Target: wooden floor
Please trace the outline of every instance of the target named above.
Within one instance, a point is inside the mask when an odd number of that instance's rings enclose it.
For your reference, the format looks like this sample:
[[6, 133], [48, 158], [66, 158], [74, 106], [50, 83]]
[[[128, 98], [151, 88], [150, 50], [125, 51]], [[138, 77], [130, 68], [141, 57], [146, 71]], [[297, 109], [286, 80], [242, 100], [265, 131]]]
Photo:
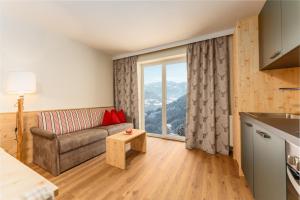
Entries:
[[146, 154], [139, 154], [135, 152], [129, 152], [127, 170], [123, 170], [110, 166], [105, 163], [105, 153], [76, 167], [64, 173], [57, 177], [54, 177], [37, 166], [32, 164], [31, 167], [39, 173], [51, 181], [59, 187], [59, 194], [57, 199], [72, 200], [87, 200], [110, 199], [114, 200], [125, 199], [139, 200], [143, 199], [152, 200], [159, 200], [163, 199], [170, 200], [230, 200], [239, 199], [248, 200], [253, 200], [244, 180], [238, 176], [238, 169], [231, 157], [219, 155], [209, 155], [198, 150], [186, 150], [184, 142], [179, 142], [150, 137], [148, 137], [148, 145]]

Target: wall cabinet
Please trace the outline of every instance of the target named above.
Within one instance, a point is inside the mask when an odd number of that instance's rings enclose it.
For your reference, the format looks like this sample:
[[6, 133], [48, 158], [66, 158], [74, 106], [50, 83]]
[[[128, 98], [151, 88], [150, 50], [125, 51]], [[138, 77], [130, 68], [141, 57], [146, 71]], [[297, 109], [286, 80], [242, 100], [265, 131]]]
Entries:
[[260, 66], [263, 67], [268, 65], [274, 61], [281, 54], [282, 46], [281, 22], [281, 2], [279, 1], [267, 1], [264, 6], [259, 16], [259, 31], [260, 53]]
[[260, 53], [259, 51], [260, 59], [260, 69], [268, 69], [290, 67], [300, 67], [300, 35], [300, 1], [278, 0], [267, 0], [264, 6], [259, 15], [259, 43]]
[[286, 200], [286, 194], [285, 151], [285, 141], [277, 136], [267, 131], [262, 127], [253, 122], [241, 119], [241, 128], [242, 132], [241, 136], [242, 164], [242, 169], [248, 184], [256, 200]]
[[300, 1], [298, 0], [292, 0], [294, 1], [288, 0], [282, 0], [281, 4], [282, 14], [282, 43], [283, 53], [295, 48], [300, 45]]

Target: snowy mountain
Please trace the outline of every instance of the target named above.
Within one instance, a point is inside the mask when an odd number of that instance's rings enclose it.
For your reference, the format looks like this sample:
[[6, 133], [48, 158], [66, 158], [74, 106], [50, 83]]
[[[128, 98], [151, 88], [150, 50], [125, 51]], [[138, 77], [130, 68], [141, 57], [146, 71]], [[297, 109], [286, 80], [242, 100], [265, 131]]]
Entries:
[[[168, 133], [171, 133], [179, 135], [184, 136], [185, 119], [186, 105], [186, 83], [182, 82], [183, 83], [171, 82], [167, 82], [167, 121]], [[162, 100], [161, 93], [162, 95], [161, 83], [155, 82], [157, 83], [152, 83], [145, 85], [144, 89], [145, 93], [144, 94], [145, 104], [144, 109], [145, 107], [145, 124], [147, 132], [157, 133], [161, 133], [162, 114], [161, 105], [161, 98]]]
[[[162, 86], [161, 82], [155, 82], [153, 83], [145, 84], [144, 88], [144, 92], [145, 112], [146, 112], [150, 110], [154, 110], [160, 107], [161, 107], [162, 99]], [[186, 86], [187, 88], [186, 82], [179, 82], [181, 83], [169, 81], [167, 83], [167, 103], [170, 103], [182, 96], [185, 95], [186, 91]]]

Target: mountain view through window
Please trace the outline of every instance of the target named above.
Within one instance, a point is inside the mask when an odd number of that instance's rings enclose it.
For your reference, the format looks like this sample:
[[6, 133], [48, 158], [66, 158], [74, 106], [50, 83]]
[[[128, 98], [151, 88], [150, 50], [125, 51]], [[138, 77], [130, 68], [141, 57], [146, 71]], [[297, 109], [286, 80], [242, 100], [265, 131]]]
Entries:
[[[162, 134], [162, 128], [165, 127], [168, 135], [184, 136], [185, 132], [186, 104], [187, 80], [187, 74], [186, 63], [181, 62], [183, 63], [167, 64], [164, 66], [166, 71], [165, 77], [162, 77], [162, 71], [163, 67], [162, 65], [158, 65], [144, 68], [144, 106], [145, 126], [145, 130], [150, 133]], [[166, 125], [162, 124], [162, 98], [164, 95], [166, 98]], [[162, 79], [165, 78], [166, 82], [166, 91], [162, 91]], [[162, 93], [165, 92], [165, 95]]]

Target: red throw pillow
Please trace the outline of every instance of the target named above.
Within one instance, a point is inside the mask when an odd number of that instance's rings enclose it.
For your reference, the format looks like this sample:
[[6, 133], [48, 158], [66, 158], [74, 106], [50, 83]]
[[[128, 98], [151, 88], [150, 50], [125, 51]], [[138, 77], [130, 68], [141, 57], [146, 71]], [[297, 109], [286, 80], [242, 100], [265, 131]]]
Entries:
[[121, 123], [118, 117], [116, 110], [111, 110], [111, 114], [112, 124], [117, 124]]
[[103, 126], [111, 125], [112, 123], [112, 119], [111, 112], [110, 112], [106, 110], [105, 111], [103, 118], [102, 125]]
[[122, 109], [118, 111], [117, 114], [119, 119], [121, 123], [125, 123], [126, 121], [126, 117], [124, 112]]

